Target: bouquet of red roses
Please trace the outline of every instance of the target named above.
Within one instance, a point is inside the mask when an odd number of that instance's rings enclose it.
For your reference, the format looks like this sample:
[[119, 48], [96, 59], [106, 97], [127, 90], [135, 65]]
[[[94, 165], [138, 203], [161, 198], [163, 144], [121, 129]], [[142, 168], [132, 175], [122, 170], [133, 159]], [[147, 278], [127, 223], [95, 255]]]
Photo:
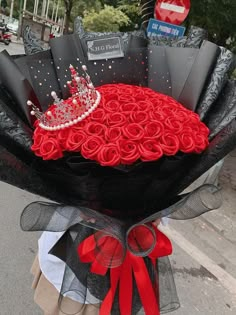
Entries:
[[[211, 185], [205, 185], [188, 194], [181, 194], [191, 183], [221, 159], [235, 147], [236, 138], [235, 105], [235, 82], [228, 80], [234, 57], [229, 51], [205, 41], [198, 47], [187, 47], [187, 40], [180, 48], [173, 40], [172, 47], [148, 43], [143, 37], [132, 34], [123, 38], [122, 56], [105, 58], [100, 56], [95, 60], [87, 53], [88, 40], [113, 40], [111, 34], [93, 38], [74, 34], [51, 40], [51, 50], [13, 59], [5, 53], [0, 53], [1, 107], [0, 129], [1, 133], [0, 174], [2, 180], [52, 200], [52, 202], [36, 202], [25, 208], [21, 218], [22, 229], [30, 231], [66, 231], [50, 252], [66, 262], [67, 267], [61, 289], [62, 299], [59, 304], [63, 307], [63, 296], [69, 291], [76, 293], [86, 302], [91, 302], [87, 289], [96, 298], [101, 314], [135, 314], [143, 307], [147, 315], [177, 308], [178, 302], [167, 258], [171, 251], [171, 245], [168, 239], [149, 222], [167, 215], [176, 219], [187, 219], [195, 217], [220, 205], [218, 189]], [[148, 285], [143, 289], [142, 278]]]

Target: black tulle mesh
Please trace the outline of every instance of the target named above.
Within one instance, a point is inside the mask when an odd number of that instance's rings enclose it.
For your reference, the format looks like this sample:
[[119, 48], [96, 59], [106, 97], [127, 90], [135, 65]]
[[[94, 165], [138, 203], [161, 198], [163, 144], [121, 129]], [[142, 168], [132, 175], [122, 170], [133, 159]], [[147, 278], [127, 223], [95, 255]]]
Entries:
[[[109, 272], [104, 276], [97, 275], [88, 271], [90, 268], [89, 264], [81, 263], [77, 254], [76, 249], [77, 245], [90, 235], [93, 231], [81, 226], [77, 226], [66, 232], [56, 245], [50, 252], [66, 262], [66, 266], [64, 278], [61, 290], [61, 296], [59, 300], [60, 309], [66, 314], [72, 315], [72, 312], [68, 312], [66, 305], [67, 301], [66, 297], [68, 293], [73, 294], [75, 298], [82, 303], [89, 303], [97, 305], [99, 307], [106, 295], [110, 287], [110, 276]], [[144, 258], [146, 267], [154, 287], [161, 288], [156, 292], [158, 300], [160, 294], [160, 308], [163, 313], [173, 310], [179, 307], [179, 303], [169, 259], [166, 257], [159, 259], [157, 265], [155, 266], [151, 263], [150, 259]], [[132, 306], [132, 315], [137, 314], [142, 309], [142, 305], [139, 296], [137, 288], [134, 281]], [[112, 310], [112, 315], [120, 315], [119, 306], [118, 295], [116, 295]], [[80, 309], [75, 309], [73, 315], [77, 313]]]

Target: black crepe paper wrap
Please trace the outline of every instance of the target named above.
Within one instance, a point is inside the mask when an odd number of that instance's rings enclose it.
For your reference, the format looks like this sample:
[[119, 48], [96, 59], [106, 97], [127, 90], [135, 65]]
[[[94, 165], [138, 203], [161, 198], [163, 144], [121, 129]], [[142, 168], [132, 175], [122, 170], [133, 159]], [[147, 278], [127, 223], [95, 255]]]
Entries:
[[[22, 213], [21, 222], [22, 229], [28, 231], [67, 231], [50, 252], [66, 262], [65, 274], [61, 290], [60, 306], [63, 310], [63, 294], [69, 291], [76, 291], [79, 282], [84, 291], [79, 293], [85, 302], [90, 302], [87, 289], [98, 299], [98, 304], [102, 301], [109, 287], [109, 274], [103, 277], [92, 274], [89, 270], [89, 264], [82, 264], [76, 252], [77, 245], [96, 230], [119, 239], [124, 249], [128, 246], [127, 235], [131, 228], [144, 223], [150, 230], [149, 221], [168, 216], [174, 219], [189, 219], [219, 207], [221, 202], [219, 189], [211, 185], [205, 185], [188, 194], [182, 194], [183, 190], [236, 147], [235, 98], [235, 82], [228, 79], [234, 63], [234, 57], [229, 51], [205, 40], [205, 33], [195, 27], [187, 37], [179, 41], [174, 39], [165, 46], [163, 38], [153, 40], [149, 43], [144, 37], [131, 34], [124, 36], [124, 58], [95, 61], [88, 61], [85, 40], [90, 34], [74, 34], [52, 39], [50, 43], [51, 49], [29, 56], [12, 58], [5, 53], [0, 53], [0, 177], [3, 181], [52, 200], [46, 203], [38, 202], [30, 204]], [[103, 167], [92, 161], [86, 160], [79, 154], [69, 154], [57, 161], [43, 161], [32, 154], [30, 150], [33, 122], [29, 115], [29, 109], [26, 104], [27, 98], [40, 105], [44, 111], [52, 101], [50, 94], [53, 89], [64, 98], [69, 96], [66, 83], [69, 79], [69, 68], [70, 63], [79, 69], [81, 65], [86, 64], [92, 80], [96, 86], [107, 83], [123, 83], [148, 86], [155, 90], [172, 96], [188, 108], [197, 112], [210, 129], [210, 146], [201, 154], [178, 154], [173, 157], [164, 157], [157, 162], [139, 163], [131, 167]], [[158, 266], [151, 265], [146, 257], [147, 249], [141, 247], [139, 255], [143, 256], [150, 276], [154, 283], [159, 270], [160, 306], [162, 313], [176, 309], [179, 305], [168, 258], [158, 259]], [[141, 303], [135, 285], [132, 315], [141, 310]], [[117, 296], [111, 314], [119, 314]], [[16, 77], [10, 76], [9, 69], [15, 69]]]

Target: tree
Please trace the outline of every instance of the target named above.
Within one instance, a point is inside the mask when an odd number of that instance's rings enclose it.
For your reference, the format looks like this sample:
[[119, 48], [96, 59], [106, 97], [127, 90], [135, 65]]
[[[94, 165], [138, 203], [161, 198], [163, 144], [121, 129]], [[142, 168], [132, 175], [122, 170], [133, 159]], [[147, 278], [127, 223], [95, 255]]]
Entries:
[[112, 7], [114, 6], [109, 6], [105, 5], [103, 9], [98, 12], [97, 12], [93, 10], [87, 13], [84, 18], [83, 20], [86, 31], [105, 32], [109, 31], [113, 32], [117, 32], [119, 31], [121, 27], [126, 26], [131, 22], [127, 15], [125, 15], [122, 11], [117, 8]]
[[205, 0], [201, 1], [197, 0], [192, 0], [190, 13], [186, 22], [186, 26], [195, 25], [203, 28], [207, 30], [209, 34], [209, 39], [219, 45], [226, 46], [230, 48], [236, 48], [236, 21], [235, 17], [236, 11], [236, 0]]
[[68, 33], [69, 29], [69, 27], [71, 20], [71, 13], [75, 0], [64, 0], [65, 10], [65, 27], [64, 32], [67, 33]]
[[128, 0], [130, 1], [124, 0], [120, 0], [119, 2], [118, 9], [122, 11], [124, 13], [129, 17], [130, 21], [129, 25], [121, 28], [121, 31], [130, 31], [136, 28], [141, 25], [141, 13], [140, 0]]

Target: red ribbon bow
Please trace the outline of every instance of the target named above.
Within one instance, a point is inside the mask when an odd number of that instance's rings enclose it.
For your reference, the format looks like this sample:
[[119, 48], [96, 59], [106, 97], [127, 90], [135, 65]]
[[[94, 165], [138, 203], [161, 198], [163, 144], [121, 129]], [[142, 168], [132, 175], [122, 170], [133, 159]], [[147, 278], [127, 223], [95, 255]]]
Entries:
[[[146, 315], [158, 315], [160, 314], [158, 294], [158, 287], [154, 285], [151, 280], [145, 263], [143, 258], [132, 254], [129, 250], [127, 250], [122, 264], [116, 267], [110, 269], [110, 282], [111, 286], [105, 298], [102, 302], [99, 315], [110, 315], [115, 295], [119, 283], [119, 306], [121, 315], [131, 315], [132, 311], [133, 279], [134, 276], [141, 301]], [[115, 256], [119, 255], [122, 256], [122, 245], [114, 238], [110, 236], [104, 236], [99, 245], [101, 251], [97, 252], [97, 234], [101, 232], [97, 232], [86, 239], [78, 246], [78, 253], [81, 261], [85, 263], [91, 263], [91, 272], [101, 275], [105, 275], [109, 268], [101, 264], [101, 258], [97, 257], [103, 252], [110, 253], [110, 260]], [[155, 245], [152, 251], [147, 255], [151, 260], [153, 265], [156, 266], [157, 259], [161, 257], [170, 255], [172, 252], [172, 246], [170, 240], [160, 231], [155, 227], [153, 228], [156, 238]], [[135, 237], [145, 240], [148, 236], [143, 234], [144, 230], [138, 229]], [[129, 243], [130, 236], [128, 240]]]

